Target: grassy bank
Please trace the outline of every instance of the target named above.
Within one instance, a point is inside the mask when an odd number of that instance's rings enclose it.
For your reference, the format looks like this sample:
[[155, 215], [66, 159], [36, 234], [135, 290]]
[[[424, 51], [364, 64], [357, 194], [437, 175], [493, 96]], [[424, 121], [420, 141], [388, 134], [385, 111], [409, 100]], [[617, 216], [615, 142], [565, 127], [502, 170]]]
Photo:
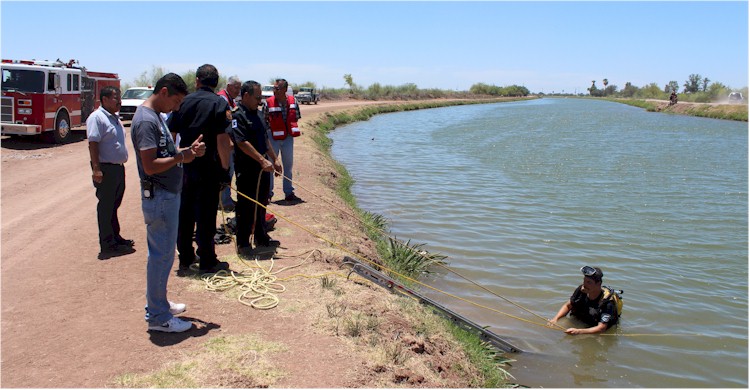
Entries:
[[[364, 227], [364, 231], [376, 244], [380, 258], [386, 267], [414, 279], [428, 270], [430, 266], [443, 261], [445, 257], [441, 255], [428, 253], [422, 249], [422, 244], [405, 243], [393, 238], [386, 232], [387, 222], [382, 216], [359, 209], [351, 190], [354, 182], [345, 167], [332, 159], [330, 153], [332, 142], [328, 136], [329, 132], [339, 126], [368, 119], [377, 114], [471, 104], [482, 104], [523, 100], [518, 98], [506, 98], [486, 100], [461, 100], [397, 103], [367, 106], [350, 111], [323, 114], [322, 118], [312, 124], [313, 132], [312, 138], [320, 149], [332, 160], [338, 175], [336, 193], [357, 212]], [[481, 341], [478, 336], [453, 325], [448, 321], [444, 321], [444, 326], [450, 331], [454, 338], [460, 342], [471, 362], [484, 378], [483, 383], [474, 383], [480, 387], [495, 387], [507, 385], [507, 372], [498, 367], [510, 361]]]
[[670, 107], [667, 101], [649, 101], [637, 99], [620, 99], [608, 98], [606, 100], [638, 107], [643, 108], [650, 112], [660, 112], [718, 119], [741, 121], [748, 122], [748, 104], [718, 104], [714, 105], [706, 103], [679, 103]]

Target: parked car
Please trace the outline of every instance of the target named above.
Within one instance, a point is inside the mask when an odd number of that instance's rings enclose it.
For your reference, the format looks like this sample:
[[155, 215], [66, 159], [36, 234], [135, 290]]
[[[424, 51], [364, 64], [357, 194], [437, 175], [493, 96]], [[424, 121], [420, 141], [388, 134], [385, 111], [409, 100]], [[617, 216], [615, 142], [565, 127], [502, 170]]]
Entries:
[[122, 120], [132, 120], [136, 110], [146, 99], [152, 95], [153, 91], [153, 87], [134, 87], [127, 90], [125, 92], [122, 96], [122, 103], [119, 115]]
[[274, 95], [274, 85], [269, 84], [267, 85], [263, 85], [261, 89], [262, 95], [262, 100], [264, 100]]
[[319, 95], [315, 89], [310, 87], [301, 87], [298, 92], [295, 96], [300, 104], [317, 104], [320, 99]]
[[730, 103], [739, 103], [743, 102], [744, 99], [742, 94], [739, 92], [733, 92], [729, 94], [728, 99]]

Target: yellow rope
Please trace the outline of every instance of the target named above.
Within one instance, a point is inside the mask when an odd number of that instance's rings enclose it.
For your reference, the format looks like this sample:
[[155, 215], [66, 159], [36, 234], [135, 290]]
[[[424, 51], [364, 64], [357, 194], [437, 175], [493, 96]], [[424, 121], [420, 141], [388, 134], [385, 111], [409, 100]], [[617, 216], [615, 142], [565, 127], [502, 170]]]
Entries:
[[[551, 326], [555, 326], [557, 330], [565, 332], [565, 328], [558, 324], [551, 324], [545, 318], [499, 294], [473, 281], [447, 266], [439, 264], [445, 269], [455, 274], [463, 279], [529, 313], [545, 321], [544, 323], [534, 322], [472, 301], [449, 293], [399, 273], [389, 268], [356, 254], [341, 246], [317, 234], [249, 197], [233, 188], [239, 196], [243, 196], [257, 205], [262, 207], [301, 229], [358, 259], [385, 270], [412, 282], [442, 294], [477, 307], [501, 314], [520, 321], [551, 329]], [[251, 297], [250, 303], [245, 303], [242, 299], [245, 294], [240, 296], [241, 303], [258, 308], [272, 308], [278, 304], [278, 297], [272, 296], [259, 295]], [[702, 334], [673, 334], [643, 333], [635, 334], [607, 333], [602, 333], [598, 335], [607, 336], [644, 337], [665, 336], [669, 337], [682, 336], [706, 336]], [[350, 216], [359, 219], [347, 211], [339, 208], [319, 195], [299, 184], [292, 182], [297, 186], [323, 200], [332, 207]], [[340, 274], [333, 272], [319, 275], [311, 275], [295, 274], [282, 280], [288, 280], [296, 277], [317, 278], [329, 275], [344, 277]], [[375, 226], [370, 226], [389, 237], [391, 235]], [[256, 303], [263, 300], [272, 301], [268, 304], [260, 305]], [[282, 175], [286, 179], [291, 180]]]
[[[521, 305], [499, 294], [461, 274], [447, 265], [438, 263], [439, 266], [476, 286], [481, 289], [495, 296], [500, 298], [513, 305], [548, 323], [548, 319]], [[315, 197], [327, 203], [331, 207], [357, 220], [361, 220], [357, 216], [346, 210], [340, 208], [322, 196], [303, 186], [299, 183], [293, 181], [282, 174], [281, 176], [293, 183], [294, 186], [299, 187], [311, 194]], [[388, 237], [392, 237], [390, 234], [377, 226], [368, 226]], [[564, 331], [566, 329], [559, 325], [551, 323], [550, 325]], [[426, 260], [426, 252], [421, 252], [422, 251], [416, 253]]]
[[374, 266], [385, 270], [404, 279], [425, 287], [434, 291], [475, 306], [491, 311], [525, 322], [544, 327], [549, 329], [546, 322], [542, 323], [535, 322], [489, 307], [455, 295], [431, 286], [412, 278], [397, 272], [396, 271], [363, 257], [324, 237], [319, 235], [307, 228], [291, 220], [278, 212], [267, 207], [246, 195], [237, 191], [238, 196], [242, 196], [273, 213], [277, 216], [281, 218], [295, 226], [324, 241], [350, 255]]

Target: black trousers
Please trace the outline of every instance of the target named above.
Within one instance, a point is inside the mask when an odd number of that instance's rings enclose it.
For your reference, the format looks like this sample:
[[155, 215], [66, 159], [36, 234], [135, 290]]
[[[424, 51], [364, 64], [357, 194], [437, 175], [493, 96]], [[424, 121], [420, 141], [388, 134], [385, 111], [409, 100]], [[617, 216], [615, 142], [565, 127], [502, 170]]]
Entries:
[[[249, 200], [242, 195], [238, 194], [235, 208], [237, 221], [237, 227], [236, 238], [238, 247], [245, 247], [250, 245], [249, 239], [254, 230], [255, 242], [266, 243], [270, 240], [265, 228], [266, 209]], [[255, 163], [250, 163], [243, 166], [235, 166], [236, 174], [236, 183], [238, 192], [248, 196], [264, 205], [268, 205], [268, 196], [270, 181], [270, 173], [262, 171], [259, 164]], [[260, 179], [260, 186], [258, 186]]]
[[125, 188], [125, 171], [123, 165], [104, 163], [100, 164], [103, 175], [103, 179], [101, 183], [93, 183], [96, 190], [96, 196], [98, 200], [97, 213], [99, 232], [99, 241], [102, 249], [114, 244], [120, 236], [120, 226], [117, 213], [123, 199]]
[[[184, 171], [179, 218], [177, 244], [180, 265], [188, 266], [194, 262], [196, 252], [200, 259], [200, 269], [210, 269], [218, 263], [215, 249], [214, 236], [216, 232], [216, 221], [220, 189], [219, 179], [217, 175], [196, 172], [185, 167]], [[195, 239], [197, 246], [197, 252], [193, 248], [193, 232], [195, 232]]]

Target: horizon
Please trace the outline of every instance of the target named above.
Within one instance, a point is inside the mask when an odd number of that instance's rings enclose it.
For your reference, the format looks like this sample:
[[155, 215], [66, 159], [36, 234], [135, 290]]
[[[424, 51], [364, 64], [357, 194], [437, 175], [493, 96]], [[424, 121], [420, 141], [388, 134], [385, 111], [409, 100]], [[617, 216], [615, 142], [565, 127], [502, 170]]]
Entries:
[[[748, 3], [739, 1], [724, 2], [335, 2], [228, 2], [208, 3], [186, 2], [1, 2], [2, 59], [76, 60], [88, 70], [117, 73], [123, 83], [130, 83], [155, 66], [182, 75], [207, 62], [216, 66], [222, 75], [264, 82], [280, 76], [295, 84], [314, 82], [318, 88], [345, 88], [344, 74], [352, 74], [353, 82], [365, 88], [374, 83], [397, 86], [414, 82], [419, 88], [465, 91], [478, 82], [499, 86], [520, 85], [535, 93], [585, 93], [595, 79], [599, 88], [605, 78], [620, 91], [628, 81], [639, 88], [654, 82], [662, 89], [669, 81], [677, 81], [681, 89], [692, 73], [737, 90], [748, 86]], [[28, 29], [28, 19], [32, 12], [37, 26], [60, 26], [62, 20], [83, 20], [83, 25], [95, 26], [92, 32], [83, 34], [79, 28], [54, 28], [55, 39], [50, 39], [49, 29]], [[231, 25], [224, 16], [227, 9], [230, 15], [250, 15]], [[201, 23], [194, 15], [215, 15], [211, 21]], [[87, 43], [61, 48], [61, 42], [79, 42], [85, 37]], [[96, 15], [98, 21], [112, 20], [114, 24], [84, 22]]]

